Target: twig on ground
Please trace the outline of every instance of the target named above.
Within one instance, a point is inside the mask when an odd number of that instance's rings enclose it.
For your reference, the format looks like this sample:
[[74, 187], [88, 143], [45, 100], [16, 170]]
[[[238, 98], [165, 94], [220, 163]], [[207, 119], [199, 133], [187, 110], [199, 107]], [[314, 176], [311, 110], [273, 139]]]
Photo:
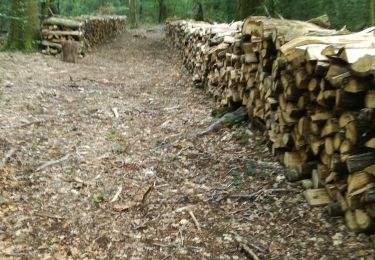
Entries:
[[196, 226], [199, 232], [201, 232], [200, 224], [199, 223], [194, 214], [191, 210], [188, 210], [189, 215], [190, 215], [194, 222], [194, 223]]
[[180, 226], [179, 231], [181, 241], [181, 245], [183, 248], [184, 244], [184, 240], [183, 231], [183, 227], [181, 227]]
[[57, 219], [61, 220], [59, 219], [64, 219], [63, 217], [56, 215], [51, 214], [46, 212], [38, 212], [33, 214], [36, 216], [42, 217], [46, 218]]
[[48, 167], [53, 165], [58, 164], [67, 160], [68, 160], [71, 155], [72, 154], [68, 154], [63, 157], [57, 160], [52, 160], [45, 163], [36, 169], [36, 172], [40, 171]]
[[254, 253], [252, 249], [250, 249], [247, 245], [243, 243], [239, 243], [239, 247], [249, 256], [253, 259], [255, 260], [259, 260], [259, 257]]
[[142, 199], [141, 203], [144, 204], [149, 196], [151, 192], [154, 188], [154, 186], [150, 186], [144, 194], [142, 198]]
[[115, 117], [115, 118], [119, 118], [119, 114], [117, 108], [112, 108], [112, 111]]
[[255, 253], [249, 246], [249, 245], [261, 252], [265, 254], [265, 250], [262, 249], [255, 245], [251, 244], [250, 245], [247, 241], [243, 241], [245, 240], [235, 232], [230, 232], [233, 236], [234, 240], [237, 242], [239, 247], [250, 257], [255, 260], [259, 260], [259, 258]]
[[122, 185], [120, 185], [116, 193], [110, 202], [111, 203], [116, 202], [114, 201], [118, 201], [117, 200], [120, 195], [122, 191]]
[[176, 250], [174, 251], [163, 258], [161, 259], [164, 260], [165, 260], [171, 257], [176, 254], [177, 251]]

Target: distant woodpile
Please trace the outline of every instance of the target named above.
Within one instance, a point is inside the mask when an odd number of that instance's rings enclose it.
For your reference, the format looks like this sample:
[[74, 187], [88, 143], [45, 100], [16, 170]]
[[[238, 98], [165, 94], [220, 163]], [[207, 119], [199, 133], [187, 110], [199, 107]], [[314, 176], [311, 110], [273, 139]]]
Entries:
[[262, 17], [251, 17], [246, 20], [229, 24], [214, 24], [184, 20], [167, 22], [167, 34], [170, 41], [181, 55], [186, 66], [193, 74], [194, 84], [203, 86], [223, 105], [232, 106], [239, 103], [247, 107], [250, 119], [262, 122], [272, 143], [273, 152], [288, 169], [286, 176], [291, 181], [301, 181], [306, 189], [304, 194], [310, 205], [327, 205], [328, 212], [333, 216], [345, 215], [346, 224], [352, 230], [358, 232], [375, 232], [375, 222], [375, 28], [352, 34], [345, 32], [324, 29], [311, 23]]
[[60, 53], [62, 48], [61, 42], [70, 38], [78, 42], [80, 47], [80, 53], [83, 54], [91, 47], [103, 43], [125, 31], [126, 27], [126, 17], [122, 16], [90, 16], [88, 17], [80, 17], [72, 19], [60, 17], [51, 17], [43, 22], [42, 31], [42, 44], [43, 48], [42, 52], [49, 55], [55, 55]]

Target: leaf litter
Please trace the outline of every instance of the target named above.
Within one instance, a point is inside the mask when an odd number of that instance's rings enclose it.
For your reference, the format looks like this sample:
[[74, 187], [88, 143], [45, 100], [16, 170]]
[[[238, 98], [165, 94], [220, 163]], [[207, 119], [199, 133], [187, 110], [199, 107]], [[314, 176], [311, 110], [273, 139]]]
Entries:
[[[138, 31], [130, 32], [94, 50], [77, 64], [63, 63], [57, 59], [38, 54], [0, 53], [0, 196], [0, 258], [5, 259], [248, 259], [301, 259], [370, 258], [375, 254], [370, 236], [348, 233], [341, 219], [329, 219], [322, 208], [310, 208], [302, 197], [299, 185], [287, 183], [283, 177], [283, 169], [268, 152], [262, 133], [248, 127], [247, 123], [238, 122], [231, 128], [221, 127], [198, 137], [215, 119], [208, 117], [217, 104], [202, 91], [192, 86], [190, 79], [172, 48], [166, 45], [162, 28], [158, 27], [149, 32]], [[148, 37], [132, 38], [132, 33], [143, 33]]]

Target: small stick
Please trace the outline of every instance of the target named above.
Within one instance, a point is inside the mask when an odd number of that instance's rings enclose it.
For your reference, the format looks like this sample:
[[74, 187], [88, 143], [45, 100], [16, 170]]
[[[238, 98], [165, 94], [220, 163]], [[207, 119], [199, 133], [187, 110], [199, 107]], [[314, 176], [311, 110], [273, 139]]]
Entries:
[[117, 108], [112, 108], [112, 111], [115, 117], [115, 118], [119, 118], [119, 114]]
[[171, 257], [176, 254], [176, 251], [173, 251], [172, 253], [168, 255], [161, 259], [164, 260], [165, 260]]
[[236, 241], [241, 249], [249, 256], [254, 260], [259, 260], [259, 258], [254, 252], [247, 244], [245, 244], [240, 236], [233, 232], [231, 232], [234, 236], [235, 241]]
[[55, 215], [49, 214], [51, 213], [42, 212], [38, 212], [34, 214], [36, 216], [48, 218], [55, 219], [60, 219], [58, 220], [64, 219], [63, 217]]
[[189, 215], [190, 215], [194, 222], [194, 223], [196, 226], [199, 232], [201, 232], [200, 224], [199, 223], [194, 214], [191, 210], [188, 210]]
[[36, 169], [37, 172], [43, 170], [43, 169], [53, 165], [58, 164], [64, 161], [68, 160], [71, 154], [68, 154], [63, 157], [57, 160], [52, 160], [45, 163]]
[[122, 185], [120, 186], [119, 187], [116, 193], [110, 202], [111, 203], [116, 202], [114, 201], [118, 201], [117, 200], [120, 195], [122, 191]]
[[183, 231], [183, 227], [181, 227], [180, 226], [179, 231], [181, 241], [181, 245], [183, 248], [184, 244], [184, 240]]
[[255, 254], [253, 250], [249, 248], [246, 244], [240, 243], [239, 244], [239, 245], [244, 252], [245, 250], [245, 254], [246, 252], [251, 258], [255, 260], [259, 260], [259, 257]]

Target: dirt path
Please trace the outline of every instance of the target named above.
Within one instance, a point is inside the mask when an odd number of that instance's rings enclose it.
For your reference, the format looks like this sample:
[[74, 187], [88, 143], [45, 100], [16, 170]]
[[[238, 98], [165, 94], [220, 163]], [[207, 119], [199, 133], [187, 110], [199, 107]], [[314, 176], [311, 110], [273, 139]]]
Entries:
[[[286, 183], [282, 176], [282, 169], [269, 154], [260, 133], [247, 144], [242, 137], [246, 127], [242, 125], [195, 139], [192, 134], [205, 128], [211, 120], [210, 112], [215, 105], [202, 91], [191, 87], [189, 79], [172, 50], [166, 46], [160, 27], [146, 33], [148, 38], [137, 38], [128, 32], [118, 39], [94, 51], [76, 64], [71, 65], [39, 54], [0, 53], [0, 157], [9, 159], [0, 163], [0, 258], [19, 259], [244, 259], [250, 255], [242, 248], [249, 248], [261, 258], [319, 259], [352, 258], [375, 255], [368, 236], [347, 233], [341, 219], [329, 219], [320, 207], [311, 209], [304, 201], [298, 188]], [[238, 198], [239, 194], [254, 194], [246, 198]]]

